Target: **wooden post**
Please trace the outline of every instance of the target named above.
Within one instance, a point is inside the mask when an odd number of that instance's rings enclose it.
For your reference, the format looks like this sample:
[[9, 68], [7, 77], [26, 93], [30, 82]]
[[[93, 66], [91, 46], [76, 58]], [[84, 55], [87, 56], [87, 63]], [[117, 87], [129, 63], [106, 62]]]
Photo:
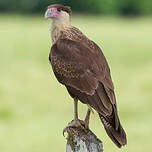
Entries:
[[76, 128], [68, 127], [66, 130], [68, 134], [67, 139], [66, 152], [103, 152], [103, 147], [102, 143], [91, 130], [87, 129], [89, 130], [84, 130], [80, 128]]

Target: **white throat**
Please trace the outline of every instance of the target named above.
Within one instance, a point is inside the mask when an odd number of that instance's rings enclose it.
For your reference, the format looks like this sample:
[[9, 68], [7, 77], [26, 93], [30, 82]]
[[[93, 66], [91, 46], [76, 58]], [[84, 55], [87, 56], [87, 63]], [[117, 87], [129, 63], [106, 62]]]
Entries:
[[60, 15], [56, 18], [54, 18], [51, 24], [50, 30], [51, 34], [52, 41], [53, 45], [58, 39], [62, 31], [66, 30], [67, 28], [71, 27], [70, 21], [70, 17], [69, 14], [63, 11], [62, 11]]

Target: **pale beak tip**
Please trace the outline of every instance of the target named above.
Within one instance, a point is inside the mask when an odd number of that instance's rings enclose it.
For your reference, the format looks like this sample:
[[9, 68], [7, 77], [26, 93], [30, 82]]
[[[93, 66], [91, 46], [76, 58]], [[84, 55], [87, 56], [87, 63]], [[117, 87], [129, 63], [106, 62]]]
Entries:
[[51, 15], [49, 11], [47, 10], [45, 13], [44, 18], [47, 19], [50, 17], [51, 17]]

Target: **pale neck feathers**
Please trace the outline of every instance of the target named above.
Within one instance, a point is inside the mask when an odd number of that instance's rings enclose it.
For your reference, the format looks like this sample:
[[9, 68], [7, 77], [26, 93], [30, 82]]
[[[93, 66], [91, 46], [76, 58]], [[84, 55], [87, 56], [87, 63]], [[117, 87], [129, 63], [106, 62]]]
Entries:
[[52, 41], [53, 44], [57, 41], [60, 36], [61, 32], [71, 27], [70, 21], [70, 17], [69, 14], [63, 11], [62, 12], [59, 17], [58, 17], [54, 19], [53, 20], [51, 26], [51, 30], [50, 28]]

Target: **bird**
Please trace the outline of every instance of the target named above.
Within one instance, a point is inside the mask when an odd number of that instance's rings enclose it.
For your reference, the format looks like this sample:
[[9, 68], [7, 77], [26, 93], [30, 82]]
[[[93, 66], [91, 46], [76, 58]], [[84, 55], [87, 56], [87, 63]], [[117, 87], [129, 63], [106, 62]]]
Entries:
[[[89, 128], [89, 122], [91, 110], [92, 108], [97, 112], [102, 123], [108, 135], [113, 142], [120, 148], [127, 144], [126, 134], [119, 120], [117, 107], [115, 94], [114, 91], [114, 86], [112, 80], [109, 66], [107, 61], [102, 51], [98, 45], [84, 34], [77, 28], [71, 25], [70, 19], [72, 12], [71, 7], [59, 4], [53, 4], [48, 6], [45, 15], [45, 19], [51, 19], [51, 26], [50, 31], [52, 42], [51, 51], [50, 49], [49, 59], [55, 76], [60, 83], [66, 87], [68, 92], [73, 99], [74, 103], [74, 120], [67, 126], [74, 127], [81, 127], [86, 129]], [[78, 118], [78, 101], [88, 105], [88, 110], [85, 119], [82, 123]]]

